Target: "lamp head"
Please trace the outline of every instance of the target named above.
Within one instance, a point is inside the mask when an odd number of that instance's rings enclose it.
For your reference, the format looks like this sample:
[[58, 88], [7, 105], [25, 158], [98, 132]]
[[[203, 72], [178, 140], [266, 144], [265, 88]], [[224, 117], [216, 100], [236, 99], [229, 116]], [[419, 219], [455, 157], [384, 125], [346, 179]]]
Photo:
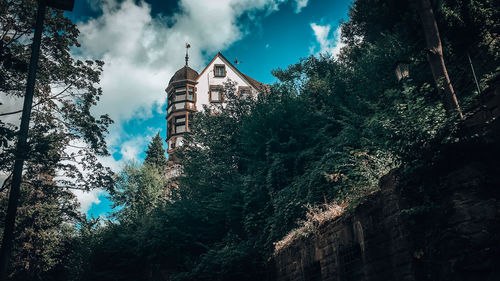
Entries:
[[59, 9], [67, 11], [72, 11], [74, 6], [74, 0], [46, 0], [47, 5], [50, 7]]

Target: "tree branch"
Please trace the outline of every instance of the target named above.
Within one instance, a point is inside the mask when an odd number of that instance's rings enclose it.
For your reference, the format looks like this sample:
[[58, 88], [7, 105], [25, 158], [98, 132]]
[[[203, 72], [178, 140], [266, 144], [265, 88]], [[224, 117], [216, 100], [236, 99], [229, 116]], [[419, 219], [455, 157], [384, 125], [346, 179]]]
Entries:
[[[73, 83], [67, 86], [67, 87], [57, 94], [46, 99], [43, 99], [37, 103], [32, 106], [35, 107], [39, 105], [54, 99], [58, 97], [65, 92], [72, 86], [73, 86]], [[15, 111], [6, 113], [1, 113], [0, 116], [4, 116], [8, 115], [17, 114], [22, 112], [22, 110], [23, 109]]]

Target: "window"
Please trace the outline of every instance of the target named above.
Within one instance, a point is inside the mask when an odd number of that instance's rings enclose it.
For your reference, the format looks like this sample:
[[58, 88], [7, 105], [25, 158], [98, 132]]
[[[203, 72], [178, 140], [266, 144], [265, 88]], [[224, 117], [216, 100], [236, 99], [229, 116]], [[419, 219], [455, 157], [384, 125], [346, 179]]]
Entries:
[[[175, 110], [175, 105], [173, 105], [173, 104], [186, 101], [196, 101], [196, 88], [193, 86], [188, 85], [187, 87], [181, 87], [177, 88], [169, 94], [168, 103], [168, 107], [170, 108], [172, 104], [173, 110]], [[177, 105], [177, 109], [179, 109], [184, 106]]]
[[169, 94], [168, 102], [169, 106], [174, 103], [180, 101], [185, 100], [186, 98], [186, 88], [184, 87], [180, 88], [176, 88], [171, 94]]
[[220, 102], [222, 101], [221, 92], [217, 90], [213, 90], [215, 91], [211, 91], [210, 101], [213, 102]]
[[240, 86], [238, 89], [238, 93], [240, 98], [245, 99], [247, 99], [251, 97], [251, 92], [252, 92], [250, 87], [244, 86]]
[[184, 116], [178, 116], [176, 117], [175, 118], [175, 133], [181, 133], [186, 132], [186, 117]]
[[219, 103], [223, 102], [223, 88], [220, 86], [210, 86], [209, 97], [209, 101], [212, 103]]
[[188, 100], [190, 101], [194, 101], [194, 87], [188, 87], [188, 93], [187, 91], [188, 96]]
[[168, 129], [167, 134], [167, 138], [171, 138], [169, 137], [175, 134], [175, 130], [174, 121], [173, 119], [169, 121], [167, 127]]
[[224, 77], [226, 76], [225, 65], [221, 64], [223, 65], [215, 65], [214, 68], [214, 76], [217, 77]]
[[175, 95], [175, 102], [182, 101], [186, 100], [186, 93], [184, 92], [177, 92]]

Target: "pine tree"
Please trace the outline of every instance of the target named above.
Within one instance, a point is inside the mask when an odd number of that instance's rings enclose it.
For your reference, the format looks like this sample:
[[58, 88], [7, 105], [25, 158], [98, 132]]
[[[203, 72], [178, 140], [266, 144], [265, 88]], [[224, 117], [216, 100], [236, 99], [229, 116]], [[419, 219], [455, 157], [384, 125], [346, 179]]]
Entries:
[[146, 157], [144, 163], [146, 165], [151, 165], [156, 167], [160, 170], [162, 170], [166, 168], [167, 164], [167, 159], [165, 155], [165, 150], [163, 147], [163, 143], [160, 135], [158, 131], [155, 137], [153, 137], [146, 151]]

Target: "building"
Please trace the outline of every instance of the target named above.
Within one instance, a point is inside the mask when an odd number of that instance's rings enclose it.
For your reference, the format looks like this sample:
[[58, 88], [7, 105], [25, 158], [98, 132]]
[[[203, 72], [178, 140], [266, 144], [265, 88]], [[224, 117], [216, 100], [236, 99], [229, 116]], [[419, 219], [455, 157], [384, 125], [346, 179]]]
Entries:
[[174, 177], [179, 175], [180, 170], [172, 167], [178, 167], [178, 160], [175, 155], [175, 150], [183, 144], [183, 139], [185, 134], [190, 132], [190, 122], [192, 119], [192, 114], [203, 109], [203, 105], [211, 106], [224, 104], [223, 84], [229, 80], [235, 82], [238, 94], [242, 98], [255, 97], [260, 94], [269, 91], [269, 85], [261, 83], [254, 79], [242, 73], [227, 59], [219, 52], [201, 72], [199, 73], [188, 66], [188, 55], [186, 51], [186, 64], [173, 75], [166, 89], [168, 103], [167, 104], [167, 138], [169, 161], [169, 165], [173, 168], [168, 171], [168, 177]]

